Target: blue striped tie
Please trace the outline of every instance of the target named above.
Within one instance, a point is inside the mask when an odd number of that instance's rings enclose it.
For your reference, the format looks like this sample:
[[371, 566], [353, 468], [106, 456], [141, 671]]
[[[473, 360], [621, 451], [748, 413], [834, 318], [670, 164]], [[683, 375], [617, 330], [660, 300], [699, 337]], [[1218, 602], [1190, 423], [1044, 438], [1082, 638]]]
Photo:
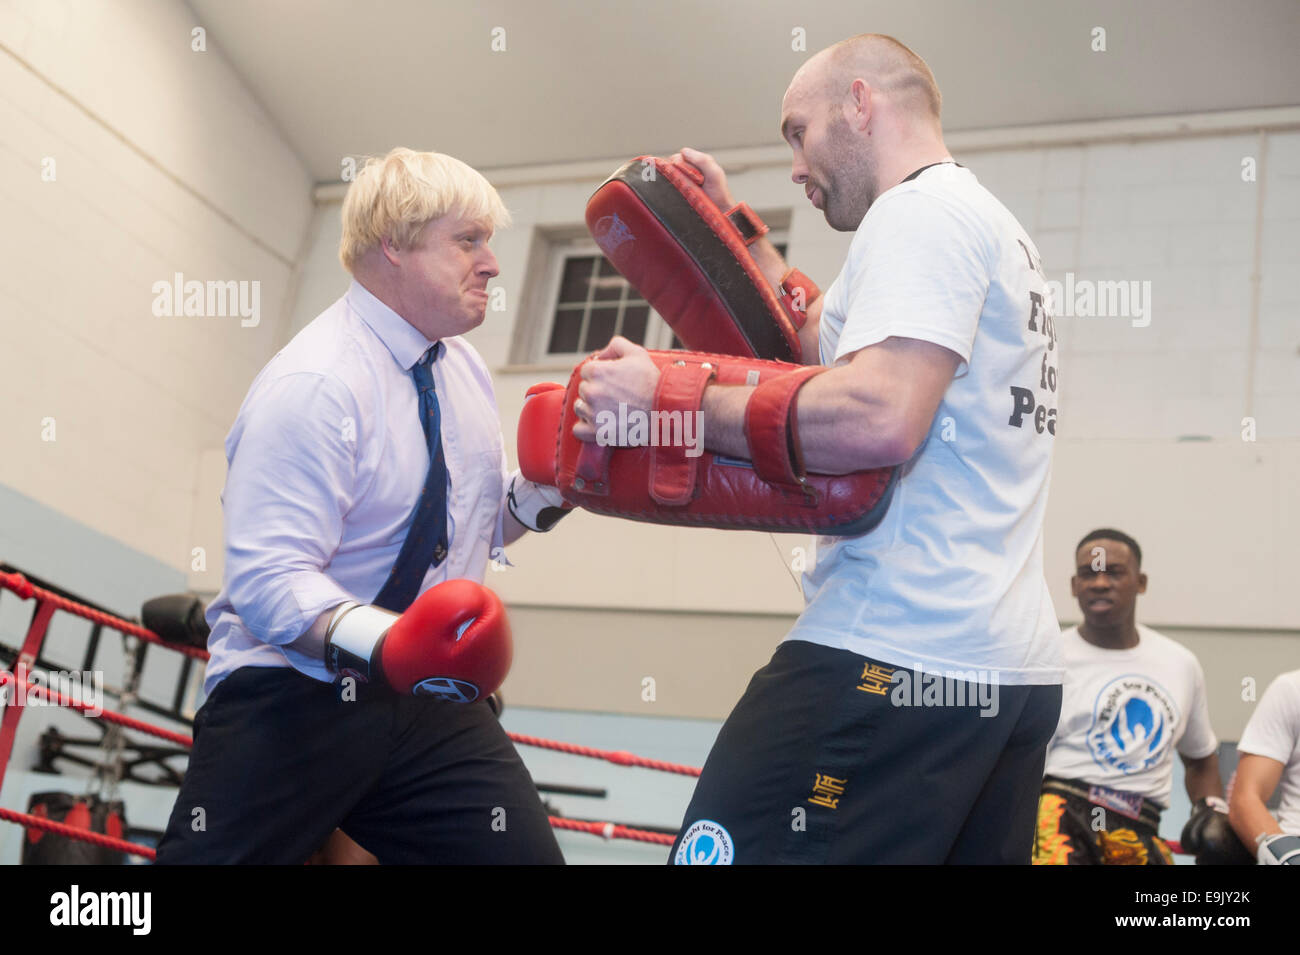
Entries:
[[439, 341], [411, 369], [419, 396], [420, 414], [429, 454], [430, 465], [422, 494], [412, 514], [407, 536], [388, 579], [372, 604], [399, 613], [404, 612], [415, 599], [428, 568], [440, 564], [448, 554], [447, 517], [447, 493], [449, 480], [440, 437], [440, 412], [431, 367], [441, 345]]

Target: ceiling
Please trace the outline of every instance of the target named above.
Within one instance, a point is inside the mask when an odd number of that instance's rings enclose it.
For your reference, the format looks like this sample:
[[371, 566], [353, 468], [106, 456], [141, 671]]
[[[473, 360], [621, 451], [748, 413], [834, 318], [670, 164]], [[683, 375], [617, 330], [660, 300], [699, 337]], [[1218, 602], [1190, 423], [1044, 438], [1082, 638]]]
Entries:
[[[792, 73], [815, 50], [865, 30], [895, 35], [928, 61], [943, 91], [945, 128], [952, 130], [1300, 104], [1300, 0], [835, 0], [510, 0], [351, 0], [189, 0], [213, 46], [227, 56], [319, 183], [338, 180], [342, 156], [383, 152], [397, 144], [446, 152], [484, 169], [669, 152], [686, 143], [710, 150], [779, 144], [779, 102]], [[1091, 50], [1095, 27], [1105, 28], [1106, 52]], [[794, 29], [805, 30], [807, 52], [790, 49]], [[505, 50], [493, 51], [493, 29], [502, 27]]]

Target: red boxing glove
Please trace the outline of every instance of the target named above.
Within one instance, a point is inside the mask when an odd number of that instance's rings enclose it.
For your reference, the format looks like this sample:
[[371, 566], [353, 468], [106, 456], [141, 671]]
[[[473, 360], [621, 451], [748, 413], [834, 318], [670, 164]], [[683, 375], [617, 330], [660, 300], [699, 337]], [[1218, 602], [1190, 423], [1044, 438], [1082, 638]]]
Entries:
[[547, 382], [529, 387], [520, 415], [517, 434], [517, 447], [520, 472], [526, 480], [542, 485], [556, 486], [557, 481], [557, 431], [564, 412], [566, 384]]
[[339, 606], [331, 619], [326, 638], [325, 661], [332, 672], [367, 682], [384, 683], [401, 694], [430, 695], [456, 702], [473, 702], [498, 690], [509, 670], [512, 658], [512, 637], [502, 602], [493, 592], [472, 580], [459, 579], [442, 582], [419, 596], [402, 616], [379, 608], [350, 602]]
[[520, 468], [510, 477], [507, 498], [508, 510], [520, 524], [534, 532], [547, 532], [574, 506], [566, 502], [555, 485], [556, 429], [565, 393], [565, 385], [551, 382], [535, 385], [528, 389], [519, 421], [517, 447]]

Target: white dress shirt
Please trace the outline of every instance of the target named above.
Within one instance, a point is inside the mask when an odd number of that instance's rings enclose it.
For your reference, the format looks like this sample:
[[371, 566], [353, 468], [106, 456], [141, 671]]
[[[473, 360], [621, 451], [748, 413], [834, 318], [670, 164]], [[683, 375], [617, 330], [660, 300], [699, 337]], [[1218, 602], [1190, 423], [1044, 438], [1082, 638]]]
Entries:
[[[334, 679], [321, 660], [290, 646], [322, 613], [347, 599], [367, 603], [378, 595], [400, 551], [430, 466], [412, 368], [433, 343], [354, 280], [346, 294], [308, 325], [263, 368], [251, 386], [224, 445], [229, 469], [223, 495], [226, 557], [222, 589], [205, 614], [212, 629], [204, 690], [210, 694], [220, 680], [242, 666], [289, 666], [322, 682]], [[420, 592], [446, 579], [467, 578], [482, 582], [488, 559], [502, 554], [505, 506], [505, 457], [499, 417], [489, 372], [475, 349], [459, 337], [446, 338], [432, 369], [441, 414], [441, 437], [448, 474], [448, 558], [426, 573]]]

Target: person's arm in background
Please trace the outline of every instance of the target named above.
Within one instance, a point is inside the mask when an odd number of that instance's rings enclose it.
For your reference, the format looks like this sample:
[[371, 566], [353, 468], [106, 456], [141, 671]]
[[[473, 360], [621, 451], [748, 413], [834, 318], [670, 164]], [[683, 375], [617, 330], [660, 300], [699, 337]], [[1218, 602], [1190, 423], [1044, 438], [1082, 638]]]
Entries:
[[[683, 160], [698, 169], [705, 177], [701, 188], [723, 213], [737, 205], [728, 187], [725, 173], [712, 155], [684, 146], [682, 151], [671, 157], [673, 162]], [[772, 287], [777, 290], [790, 267], [772, 243], [764, 236], [749, 245], [750, 252], [759, 268]], [[806, 304], [807, 319], [799, 334], [803, 364], [819, 364], [819, 323], [824, 296], [820, 295]]]
[[1214, 732], [1209, 712], [1204, 673], [1198, 662], [1195, 666], [1194, 686], [1187, 727], [1177, 744], [1179, 756], [1185, 766], [1185, 787], [1193, 806], [1201, 799], [1217, 797], [1219, 804], [1226, 809], [1217, 756], [1219, 741]]
[[1198, 800], [1212, 796], [1222, 798], [1224, 793], [1219, 770], [1217, 751], [1199, 759], [1195, 759], [1179, 754], [1185, 768], [1185, 787], [1190, 800], [1194, 805]]
[[1289, 756], [1294, 750], [1300, 730], [1300, 688], [1284, 674], [1272, 682], [1258, 702], [1238, 742], [1239, 761], [1230, 802], [1229, 818], [1239, 837], [1253, 850], [1259, 836], [1282, 834], [1280, 824], [1265, 807], [1280, 783]]
[[1281, 779], [1284, 765], [1275, 759], [1250, 753], [1241, 753], [1229, 806], [1229, 820], [1238, 836], [1247, 847], [1253, 849], [1260, 834], [1270, 835], [1283, 833], [1280, 825], [1267, 808], [1266, 803], [1271, 798]]

